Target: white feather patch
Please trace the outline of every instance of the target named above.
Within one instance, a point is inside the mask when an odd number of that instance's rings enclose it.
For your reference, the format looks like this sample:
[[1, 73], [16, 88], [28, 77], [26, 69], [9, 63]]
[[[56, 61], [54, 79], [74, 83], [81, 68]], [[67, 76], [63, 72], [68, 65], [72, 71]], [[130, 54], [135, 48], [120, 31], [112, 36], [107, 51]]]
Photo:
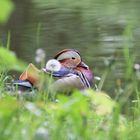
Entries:
[[49, 60], [46, 64], [46, 69], [53, 72], [54, 71], [59, 71], [61, 69], [61, 65], [60, 62], [54, 59]]

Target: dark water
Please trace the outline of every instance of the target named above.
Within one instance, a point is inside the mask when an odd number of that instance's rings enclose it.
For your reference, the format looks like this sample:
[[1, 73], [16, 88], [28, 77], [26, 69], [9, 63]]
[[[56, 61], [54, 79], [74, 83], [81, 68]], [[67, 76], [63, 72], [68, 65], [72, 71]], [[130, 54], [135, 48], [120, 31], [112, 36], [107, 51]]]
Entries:
[[107, 76], [106, 84], [104, 84], [104, 89], [112, 90], [115, 87], [111, 86], [116, 84], [116, 79], [124, 78], [124, 48], [129, 48], [131, 55], [136, 56], [136, 62], [139, 62], [140, 40], [139, 42], [140, 36], [140, 9], [140, 0], [107, 0], [109, 1], [101, 0], [84, 0], [80, 1], [68, 0], [25, 0], [24, 1], [14, 0], [15, 6], [15, 10], [6, 26], [1, 29], [1, 37], [6, 44], [6, 37], [8, 29], [11, 33], [11, 49], [16, 52], [18, 57], [28, 62], [35, 63], [35, 52], [37, 48], [43, 48], [46, 53], [46, 60], [52, 57], [59, 51], [65, 48], [72, 48], [76, 49], [80, 51], [84, 61], [93, 69], [95, 75], [102, 76], [106, 68], [105, 62], [113, 56], [116, 60], [116, 64]]

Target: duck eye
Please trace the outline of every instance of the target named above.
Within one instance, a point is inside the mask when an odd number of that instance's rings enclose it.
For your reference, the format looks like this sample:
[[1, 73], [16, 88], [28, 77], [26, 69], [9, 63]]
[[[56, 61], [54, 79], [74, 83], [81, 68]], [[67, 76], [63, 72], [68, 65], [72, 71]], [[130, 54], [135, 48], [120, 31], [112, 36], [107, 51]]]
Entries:
[[73, 61], [75, 58], [76, 57], [72, 57]]

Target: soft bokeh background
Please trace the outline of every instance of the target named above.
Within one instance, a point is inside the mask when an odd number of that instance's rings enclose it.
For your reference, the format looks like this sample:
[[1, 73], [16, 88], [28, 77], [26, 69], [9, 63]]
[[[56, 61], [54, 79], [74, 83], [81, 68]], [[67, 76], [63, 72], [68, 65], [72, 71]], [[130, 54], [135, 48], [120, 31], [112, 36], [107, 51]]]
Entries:
[[112, 92], [117, 83], [119, 79], [123, 80], [124, 76], [124, 67], [125, 69], [124, 60], [124, 48], [129, 48], [130, 54], [136, 58], [134, 62], [139, 62], [140, 40], [140, 27], [139, 23], [140, 19], [139, 13], [140, 15], [140, 0], [81, 0], [78, 1], [72, 0], [17, 0], [13, 0], [13, 5], [7, 10], [10, 11], [13, 7], [13, 11], [6, 25], [0, 25], [0, 41], [3, 45], [7, 45], [7, 35], [9, 31], [11, 35], [10, 44], [10, 49], [16, 52], [17, 56], [21, 59], [29, 63], [30, 62], [35, 63], [35, 52], [37, 48], [43, 48], [46, 53], [46, 61], [51, 58], [59, 51], [65, 48], [73, 48], [79, 50], [83, 59], [90, 67], [94, 71], [95, 75], [102, 76], [104, 73], [107, 66], [106, 65], [112, 56], [116, 59], [115, 65], [108, 74], [104, 84], [103, 89]]

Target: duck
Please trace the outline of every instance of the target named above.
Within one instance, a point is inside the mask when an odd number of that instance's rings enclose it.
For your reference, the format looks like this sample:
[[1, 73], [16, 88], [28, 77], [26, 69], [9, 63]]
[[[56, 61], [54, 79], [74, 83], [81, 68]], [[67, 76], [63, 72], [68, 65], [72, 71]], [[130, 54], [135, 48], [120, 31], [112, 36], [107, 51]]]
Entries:
[[64, 49], [59, 52], [51, 59], [47, 61], [46, 66], [40, 70], [34, 64], [30, 63], [25, 71], [20, 75], [19, 80], [15, 81], [14, 80], [14, 85], [19, 87], [23, 90], [32, 90], [33, 87], [38, 88], [38, 83], [40, 83], [41, 77], [40, 79], [40, 74], [43, 73], [50, 75], [55, 79], [53, 83], [49, 86], [49, 88], [56, 92], [69, 92], [75, 89], [83, 90], [84, 89], [91, 88], [93, 84], [93, 73], [90, 69], [88, 65], [84, 63], [78, 50], [72, 49]]

